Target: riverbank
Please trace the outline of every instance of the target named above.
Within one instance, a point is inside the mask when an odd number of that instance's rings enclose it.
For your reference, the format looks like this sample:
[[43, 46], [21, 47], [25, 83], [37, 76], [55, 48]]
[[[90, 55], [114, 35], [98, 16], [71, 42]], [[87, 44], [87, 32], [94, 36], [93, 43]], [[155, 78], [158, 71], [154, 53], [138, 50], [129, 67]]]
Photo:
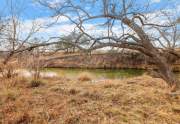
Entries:
[[149, 76], [144, 75], [137, 77], [120, 80], [119, 79], [113, 80], [104, 80], [97, 82], [93, 82], [91, 78], [84, 80], [79, 80], [80, 78], [72, 80], [67, 77], [46, 78], [40, 79], [40, 85], [30, 85], [30, 79], [20, 78], [2, 80], [0, 87], [0, 122], [4, 124], [17, 124], [21, 123], [25, 124], [29, 123], [34, 124], [47, 124], [45, 123], [54, 124], [125, 124], [140, 124], [144, 123], [151, 124], [180, 124], [180, 105], [179, 107], [180, 100], [180, 96], [170, 96], [166, 94], [167, 90], [167, 86], [161, 79], [149, 77]]
[[[43, 59], [42, 62], [44, 62], [44, 66], [50, 68], [77, 68], [96, 69], [141, 69], [145, 70], [150, 69], [156, 69], [156, 66], [155, 66], [153, 61], [147, 57], [137, 52], [129, 53], [130, 52], [122, 54], [118, 53], [95, 53], [90, 55], [88, 54], [56, 54], [52, 56], [48, 56]], [[180, 71], [180, 61], [178, 61], [174, 63], [173, 67], [174, 71]]]

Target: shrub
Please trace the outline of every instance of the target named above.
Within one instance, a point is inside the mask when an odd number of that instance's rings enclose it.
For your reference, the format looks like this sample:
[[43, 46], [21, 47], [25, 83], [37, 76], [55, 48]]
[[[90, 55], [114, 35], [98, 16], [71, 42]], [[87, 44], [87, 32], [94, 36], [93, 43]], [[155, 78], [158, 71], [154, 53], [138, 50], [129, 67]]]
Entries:
[[6, 65], [1, 63], [0, 64], [0, 76], [4, 78], [11, 78], [17, 76], [17, 73], [15, 72], [16, 68], [16, 65], [12, 63]]
[[83, 72], [79, 74], [78, 79], [80, 81], [91, 81], [93, 77], [89, 72]]
[[43, 82], [42, 80], [32, 80], [29, 85], [29, 87], [34, 88], [34, 87], [38, 87], [45, 84]]

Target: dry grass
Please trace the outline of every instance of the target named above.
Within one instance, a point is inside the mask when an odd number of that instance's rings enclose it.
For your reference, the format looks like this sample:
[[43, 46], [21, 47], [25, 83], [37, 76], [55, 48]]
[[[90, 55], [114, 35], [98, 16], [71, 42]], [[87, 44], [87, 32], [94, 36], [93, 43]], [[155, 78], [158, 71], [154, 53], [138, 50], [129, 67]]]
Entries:
[[93, 77], [89, 72], [83, 72], [78, 75], [78, 80], [81, 81], [90, 81], [94, 78]]
[[46, 79], [46, 84], [36, 88], [31, 88], [27, 87], [29, 84], [28, 80], [21, 80], [21, 82], [16, 81], [15, 85], [7, 85], [8, 82], [1, 82], [0, 89], [0, 124], [180, 124], [180, 112], [178, 111], [179, 107], [180, 100], [180, 96], [172, 97], [166, 94], [167, 87], [163, 81], [159, 79], [152, 78], [148, 76], [139, 77], [125, 80], [113, 80], [103, 81], [96, 83], [87, 82], [83, 82], [76, 80], [57, 79], [57, 80]]

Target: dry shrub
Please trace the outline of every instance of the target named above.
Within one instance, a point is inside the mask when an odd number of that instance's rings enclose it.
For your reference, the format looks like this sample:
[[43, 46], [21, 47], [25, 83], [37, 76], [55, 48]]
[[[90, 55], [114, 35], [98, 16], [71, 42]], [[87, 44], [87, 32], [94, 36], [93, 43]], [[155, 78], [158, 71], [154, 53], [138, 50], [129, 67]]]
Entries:
[[44, 85], [44, 82], [42, 80], [38, 79], [39, 80], [31, 80], [29, 86], [31, 88], [39, 87], [40, 86]]
[[3, 64], [1, 62], [0, 67], [0, 76], [3, 78], [11, 78], [17, 76], [16, 69], [17, 69], [17, 65], [13, 63]]
[[92, 74], [91, 74], [88, 72], [83, 72], [78, 75], [78, 80], [81, 81], [91, 81], [93, 78]]
[[1, 78], [0, 81], [3, 87], [4, 86], [9, 88], [20, 87], [18, 88], [23, 87], [25, 87], [23, 88], [27, 87], [27, 83], [29, 82], [29, 79], [21, 76], [15, 76], [17, 77], [5, 78]]

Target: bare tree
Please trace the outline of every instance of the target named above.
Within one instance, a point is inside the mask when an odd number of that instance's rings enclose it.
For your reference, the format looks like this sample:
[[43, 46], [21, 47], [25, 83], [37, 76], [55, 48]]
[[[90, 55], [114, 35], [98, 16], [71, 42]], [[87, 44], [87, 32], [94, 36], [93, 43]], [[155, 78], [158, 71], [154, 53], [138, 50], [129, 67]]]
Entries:
[[77, 46], [73, 45], [77, 43], [83, 45], [87, 45], [87, 40], [89, 39], [85, 36], [81, 36], [82, 34], [78, 32], [71, 32], [71, 33], [65, 36], [60, 37], [59, 42], [60, 43], [56, 44], [56, 51], [63, 50], [63, 49], [66, 50], [67, 54], [68, 52], [72, 52], [74, 53], [76, 49], [76, 47]]
[[40, 27], [35, 21], [32, 21], [32, 27], [26, 30], [25, 31], [24, 22], [22, 19], [22, 15], [24, 7], [24, 3], [23, 1], [7, 0], [4, 12], [1, 17], [0, 20], [0, 41], [1, 47], [0, 45], [1, 59], [1, 64], [0, 71], [3, 76], [9, 78], [14, 75], [14, 71], [17, 66], [17, 65], [9, 63], [9, 62], [13, 57], [18, 56], [23, 54], [20, 53], [24, 52], [22, 50], [28, 47], [32, 46], [32, 44], [30, 44], [35, 33], [36, 33], [39, 31]]
[[[51, 45], [53, 45], [59, 43], [59, 38], [55, 37], [52, 37], [46, 40], [39, 40], [38, 43], [35, 39], [35, 37], [42, 39], [35, 35], [42, 29], [46, 29], [52, 26], [57, 20], [56, 18], [51, 22], [47, 22], [47, 24], [42, 23], [38, 21], [38, 17], [37, 19], [23, 20], [24, 14], [24, 10], [26, 7], [26, 1], [22, 0], [7, 0], [5, 8], [6, 8], [5, 13], [5, 15], [0, 18], [0, 43], [1, 47], [0, 48], [0, 52], [4, 54], [3, 55], [1, 58], [1, 62], [3, 58], [3, 64], [5, 65], [14, 57], [16, 57], [22, 55], [23, 52], [33, 51], [33, 49], [35, 49], [39, 47], [45, 47]], [[27, 25], [27, 27], [25, 21], [29, 21]]]
[[[161, 78], [165, 80], [170, 87], [172, 91], [176, 91], [180, 84], [178, 79], [175, 76], [172, 71], [172, 64], [180, 58], [179, 52], [178, 54], [176, 50], [179, 43], [179, 29], [175, 20], [170, 22], [171, 18], [165, 19], [165, 17], [169, 17], [165, 14], [158, 13], [156, 14], [161, 15], [157, 17], [162, 20], [168, 20], [162, 23], [158, 20], [160, 22], [153, 22], [148, 18], [155, 14], [157, 13], [151, 10], [153, 9], [149, 9], [150, 4], [138, 6], [138, 1], [134, 0], [84, 0], [80, 2], [75, 1], [71, 0], [66, 0], [54, 3], [47, 0], [39, 0], [39, 3], [49, 8], [53, 12], [55, 13], [54, 16], [63, 16], [68, 18], [72, 23], [76, 25], [75, 29], [81, 32], [79, 37], [83, 36], [87, 36], [88, 40], [85, 41], [89, 43], [88, 47], [87, 44], [85, 47], [78, 42], [74, 43], [69, 43], [74, 45], [83, 50], [87, 49], [89, 51], [101, 48], [108, 47], [124, 48], [129, 49], [136, 50], [144, 54], [149, 57], [153, 60], [158, 69], [159, 74]], [[97, 34], [93, 35], [92, 31], [88, 33], [86, 25], [90, 24], [101, 29], [106, 30], [106, 33], [102, 35]], [[157, 33], [150, 33], [155, 32]]]
[[24, 6], [23, 6], [23, 1], [17, 1], [11, 0], [7, 0], [6, 6], [7, 10], [6, 15], [2, 20], [6, 22], [6, 23], [1, 33], [0, 41], [2, 45], [1, 49], [1, 53], [2, 52], [5, 54], [3, 62], [5, 64], [7, 64], [10, 59], [15, 55], [16, 55], [21, 52], [20, 51], [26, 47], [27, 47], [31, 46], [30, 42], [32, 41], [33, 37], [39, 30], [41, 26], [36, 23], [37, 22], [32, 20], [32, 24], [31, 28], [27, 29], [25, 29], [25, 25], [24, 25], [21, 17], [23, 12]]

